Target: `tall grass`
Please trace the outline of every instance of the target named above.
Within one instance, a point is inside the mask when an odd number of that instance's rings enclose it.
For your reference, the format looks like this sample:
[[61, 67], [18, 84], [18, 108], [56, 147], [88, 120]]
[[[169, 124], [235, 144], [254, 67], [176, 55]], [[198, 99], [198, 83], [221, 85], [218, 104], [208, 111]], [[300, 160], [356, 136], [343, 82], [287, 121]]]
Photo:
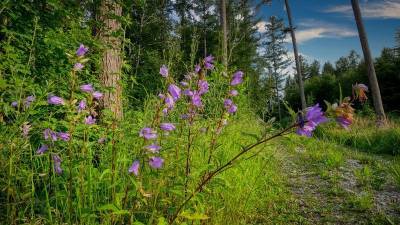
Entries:
[[400, 126], [394, 122], [389, 122], [387, 127], [378, 129], [373, 122], [374, 120], [370, 118], [366, 118], [358, 117], [349, 130], [344, 130], [333, 123], [322, 126], [315, 132], [315, 136], [322, 139], [363, 151], [374, 153], [396, 155], [400, 154]]

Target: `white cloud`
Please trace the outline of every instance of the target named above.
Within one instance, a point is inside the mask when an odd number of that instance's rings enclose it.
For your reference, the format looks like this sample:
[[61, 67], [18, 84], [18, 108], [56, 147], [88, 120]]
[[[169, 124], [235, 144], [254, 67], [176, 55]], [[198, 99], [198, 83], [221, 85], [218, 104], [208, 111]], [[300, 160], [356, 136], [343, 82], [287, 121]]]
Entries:
[[254, 27], [259, 33], [263, 33], [266, 32], [266, 25], [269, 23], [265, 21], [260, 21], [256, 23]]
[[[299, 23], [299, 27], [296, 31], [296, 39], [298, 43], [303, 43], [313, 39], [322, 38], [338, 38], [358, 36], [356, 30], [350, 29], [350, 28], [331, 23], [329, 23], [313, 20], [304, 20], [303, 22]], [[286, 41], [291, 43], [291, 37], [292, 36], [288, 35]]]
[[[360, 5], [363, 18], [370, 18], [393, 19], [400, 19], [400, 1], [392, 0], [385, 0], [387, 1], [371, 2], [366, 1]], [[324, 12], [331, 13], [338, 13], [343, 14], [347, 16], [353, 16], [353, 13], [351, 5], [336, 5], [324, 10]]]

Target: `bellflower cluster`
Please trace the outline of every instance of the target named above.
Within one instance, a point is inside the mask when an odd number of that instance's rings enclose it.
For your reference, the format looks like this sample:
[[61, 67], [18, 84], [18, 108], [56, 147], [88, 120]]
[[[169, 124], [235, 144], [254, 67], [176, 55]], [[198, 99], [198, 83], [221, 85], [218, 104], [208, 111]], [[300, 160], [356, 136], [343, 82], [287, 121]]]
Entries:
[[231, 114], [235, 113], [237, 111], [237, 107], [233, 102], [231, 99], [225, 99], [224, 102], [224, 106], [228, 113]]
[[332, 108], [333, 108], [335, 116], [336, 116], [336, 120], [340, 126], [341, 126], [346, 129], [352, 124], [353, 120], [354, 108], [353, 109], [350, 102], [350, 98], [345, 98], [339, 106], [338, 104], [338, 106], [334, 104]]
[[[224, 106], [226, 111], [230, 114], [234, 114], [237, 110], [237, 105], [235, 104], [231, 98], [228, 98], [224, 99]], [[242, 83], [244, 74], [243, 72], [239, 70], [240, 71], [236, 71], [232, 76], [230, 84], [232, 86], [236, 86]], [[238, 91], [234, 89], [232, 89], [228, 92], [228, 96], [233, 97], [237, 96], [238, 95]]]
[[104, 95], [100, 92], [96, 91], [95, 90], [92, 84], [88, 83], [90, 84], [84, 84], [80, 86], [80, 89], [82, 92], [91, 93], [93, 98], [97, 100], [101, 99], [103, 96]]
[[368, 93], [368, 87], [364, 84], [357, 84], [357, 83], [352, 87], [353, 93], [353, 97], [354, 99], [358, 99], [361, 103], [364, 103], [368, 98], [366, 94], [367, 91]]
[[301, 118], [302, 121], [298, 124], [300, 124], [296, 132], [298, 135], [304, 136], [311, 137], [313, 132], [319, 124], [324, 123], [328, 121], [318, 103], [314, 106], [310, 107], [306, 109], [306, 114], [305, 118]]
[[69, 141], [70, 139], [70, 134], [66, 132], [56, 132], [48, 128], [46, 129], [45, 129], [43, 133], [45, 141], [46, 140], [51, 139], [53, 141], [57, 141], [59, 139], [65, 141]]
[[[208, 55], [210, 56], [205, 57], [203, 61], [204, 65], [204, 67], [208, 70], [212, 70], [214, 67], [213, 62], [214, 64], [214, 57], [212, 55]], [[194, 68], [197, 69], [198, 69], [198, 67]]]

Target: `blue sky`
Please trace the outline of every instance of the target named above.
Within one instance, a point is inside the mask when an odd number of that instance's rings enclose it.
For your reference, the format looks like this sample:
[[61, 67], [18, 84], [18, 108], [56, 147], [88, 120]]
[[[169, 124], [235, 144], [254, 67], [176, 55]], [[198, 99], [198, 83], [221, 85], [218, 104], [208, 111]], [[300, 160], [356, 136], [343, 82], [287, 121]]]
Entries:
[[[310, 60], [316, 59], [323, 63], [327, 61], [335, 62], [339, 57], [348, 55], [349, 51], [355, 49], [362, 57], [362, 53], [358, 36], [357, 29], [352, 12], [350, 0], [289, 0], [291, 7], [294, 23], [296, 27], [296, 36], [298, 41], [300, 53], [304, 55]], [[371, 50], [374, 57], [379, 56], [383, 47], [393, 47], [395, 43], [394, 35], [397, 29], [400, 29], [400, 0], [360, 0], [361, 8]], [[284, 0], [273, 0], [271, 6], [263, 6], [256, 14], [261, 21], [256, 25], [260, 32], [266, 30], [262, 27], [271, 15], [279, 16], [287, 21], [284, 6]], [[288, 45], [290, 51], [292, 51], [291, 45]]]

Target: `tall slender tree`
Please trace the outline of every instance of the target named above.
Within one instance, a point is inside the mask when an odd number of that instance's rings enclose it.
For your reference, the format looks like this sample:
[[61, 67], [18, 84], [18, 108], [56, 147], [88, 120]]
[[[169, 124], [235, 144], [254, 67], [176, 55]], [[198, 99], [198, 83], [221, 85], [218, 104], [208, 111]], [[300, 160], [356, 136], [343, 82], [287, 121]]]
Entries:
[[116, 18], [122, 15], [122, 6], [113, 0], [102, 0], [99, 11], [100, 15], [99, 19], [102, 24], [99, 35], [100, 39], [104, 44], [105, 48], [103, 54], [101, 64], [101, 69], [100, 79], [103, 86], [107, 89], [103, 98], [103, 107], [109, 109], [113, 112], [115, 119], [120, 119], [123, 117], [122, 102], [121, 68], [122, 67], [121, 46], [121, 39], [117, 36], [121, 27], [120, 21]]
[[227, 19], [226, 4], [226, 0], [220, 0], [220, 12], [222, 31], [222, 58], [225, 69], [225, 73], [227, 72], [228, 62], [228, 36]]
[[386, 118], [382, 102], [380, 90], [378, 82], [376, 75], [372, 57], [370, 50], [366, 33], [363, 23], [359, 4], [358, 0], [351, 0], [352, 7], [354, 13], [355, 21], [357, 25], [359, 36], [363, 52], [365, 62], [367, 67], [367, 71], [369, 82], [371, 89], [374, 107], [377, 118], [377, 126], [383, 126], [386, 122]]
[[292, 18], [291, 11], [288, 0], [285, 0], [286, 13], [287, 13], [289, 24], [289, 28], [291, 35], [294, 53], [296, 67], [298, 83], [301, 101], [302, 110], [306, 108], [306, 103], [304, 90], [304, 86], [302, 77], [300, 61], [298, 51], [295, 33], [294, 28], [292, 24]]
[[287, 51], [284, 46], [285, 40], [286, 35], [284, 31], [284, 24], [282, 19], [279, 19], [272, 15], [266, 25], [266, 31], [264, 40], [265, 50], [265, 57], [267, 62], [269, 62], [268, 68], [269, 74], [272, 79], [274, 84], [275, 94], [275, 101], [277, 105], [278, 109], [278, 114], [280, 120], [281, 118], [281, 100], [283, 85], [287, 75], [283, 70], [289, 66], [290, 62], [287, 58]]

